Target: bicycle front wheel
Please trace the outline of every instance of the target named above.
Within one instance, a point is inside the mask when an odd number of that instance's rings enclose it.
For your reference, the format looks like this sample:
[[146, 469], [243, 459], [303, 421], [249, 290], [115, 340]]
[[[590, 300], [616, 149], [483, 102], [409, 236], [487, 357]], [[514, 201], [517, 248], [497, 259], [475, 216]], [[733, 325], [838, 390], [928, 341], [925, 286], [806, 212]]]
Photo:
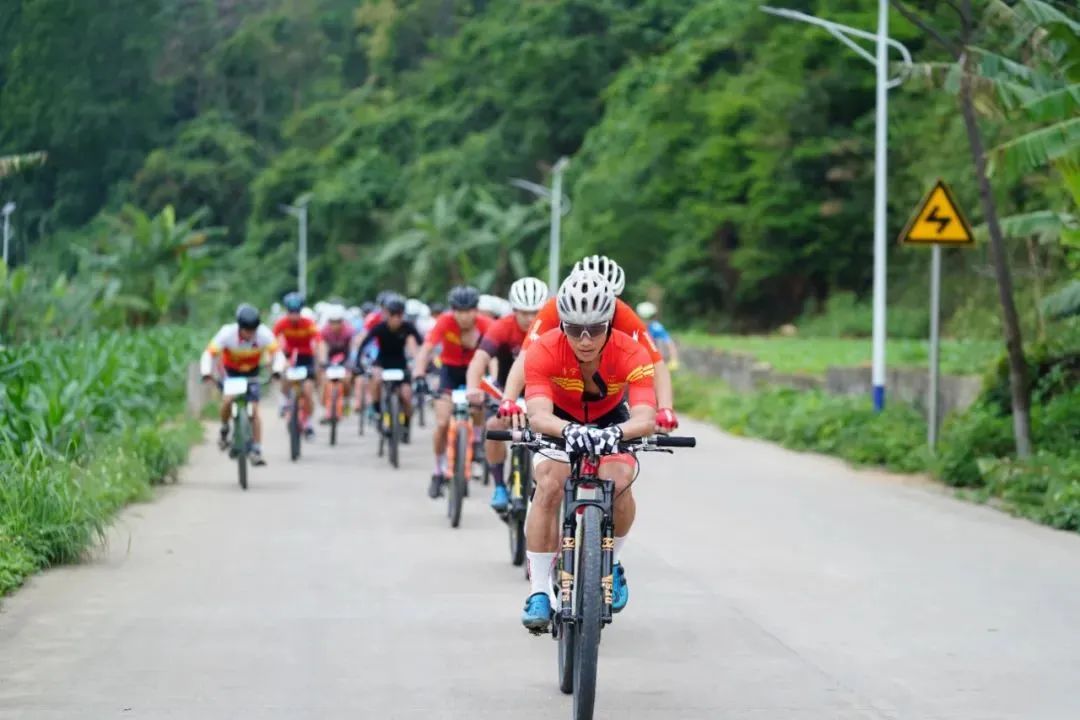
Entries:
[[389, 402], [391, 421], [389, 440], [389, 461], [394, 468], [399, 468], [399, 457], [398, 453], [402, 430], [400, 420], [400, 400], [397, 391], [390, 393]]
[[248, 452], [249, 444], [246, 408], [240, 408], [235, 420], [233, 441], [236, 454], [239, 486], [245, 491], [248, 487], [247, 470]]
[[337, 428], [339, 416], [340, 391], [336, 382], [331, 390], [330, 415], [330, 419], [329, 423], [330, 429], [330, 433], [329, 444], [332, 446], [336, 445], [337, 433]]
[[299, 406], [300, 400], [299, 394], [294, 390], [292, 394], [291, 408], [289, 417], [288, 428], [290, 440], [290, 456], [292, 461], [296, 461], [300, 454], [300, 410]]
[[457, 421], [455, 430], [454, 447], [455, 453], [449, 498], [449, 513], [451, 527], [457, 528], [460, 523], [463, 502], [469, 477], [469, 447], [471, 436], [471, 428], [468, 422], [462, 421]]
[[581, 546], [578, 551], [578, 572], [575, 578], [577, 625], [574, 671], [573, 719], [578, 720], [592, 720], [595, 701], [600, 637], [602, 622], [602, 608], [604, 600], [601, 582], [601, 527], [603, 512], [595, 506], [585, 506], [582, 518]]

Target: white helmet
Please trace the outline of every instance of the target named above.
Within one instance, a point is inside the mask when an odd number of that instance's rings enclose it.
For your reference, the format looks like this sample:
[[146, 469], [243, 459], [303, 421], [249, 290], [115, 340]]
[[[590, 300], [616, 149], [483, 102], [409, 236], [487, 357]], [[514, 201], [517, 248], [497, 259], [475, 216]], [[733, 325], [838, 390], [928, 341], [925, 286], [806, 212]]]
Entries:
[[637, 314], [643, 319], [650, 319], [656, 315], [657, 311], [656, 305], [648, 301], [643, 301], [637, 305], [636, 310]]
[[514, 282], [511, 286], [509, 292], [509, 301], [513, 310], [531, 312], [540, 310], [548, 299], [549, 292], [546, 283], [536, 277], [525, 277]]
[[404, 313], [407, 317], [414, 318], [425, 317], [430, 315], [430, 308], [417, 298], [410, 298], [406, 300]]
[[623, 270], [616, 262], [605, 256], [595, 255], [583, 258], [575, 264], [573, 271], [586, 270], [595, 271], [605, 278], [610, 285], [615, 296], [620, 296], [625, 288], [625, 274]]
[[315, 320], [316, 318], [316, 313], [309, 307], [306, 306], [301, 309], [301, 315], [303, 318]]
[[480, 311], [498, 317], [502, 317], [505, 306], [504, 300], [496, 296], [488, 294], [481, 294], [478, 301], [477, 308]]
[[614, 292], [604, 277], [595, 271], [585, 270], [575, 270], [560, 286], [557, 297], [557, 308], [560, 321], [573, 324], [587, 325], [610, 322], [614, 315], [616, 302]]
[[327, 322], [340, 322], [345, 320], [346, 314], [346, 310], [344, 306], [335, 304], [336, 305], [330, 305], [325, 308], [325, 317]]

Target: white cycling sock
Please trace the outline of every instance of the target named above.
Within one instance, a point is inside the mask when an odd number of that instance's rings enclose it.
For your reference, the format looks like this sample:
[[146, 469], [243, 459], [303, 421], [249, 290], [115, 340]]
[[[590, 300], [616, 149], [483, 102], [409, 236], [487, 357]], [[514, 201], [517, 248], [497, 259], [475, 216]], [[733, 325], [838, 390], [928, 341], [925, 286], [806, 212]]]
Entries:
[[550, 594], [552, 585], [551, 576], [557, 553], [548, 553], [527, 551], [527, 560], [529, 564], [529, 570], [531, 589], [531, 594], [541, 593]]
[[448, 474], [448, 455], [444, 453], [436, 456], [435, 470], [436, 474], [444, 475]]
[[617, 537], [614, 537], [613, 559], [613, 563], [618, 564], [620, 560], [621, 551], [627, 539], [627, 536]]

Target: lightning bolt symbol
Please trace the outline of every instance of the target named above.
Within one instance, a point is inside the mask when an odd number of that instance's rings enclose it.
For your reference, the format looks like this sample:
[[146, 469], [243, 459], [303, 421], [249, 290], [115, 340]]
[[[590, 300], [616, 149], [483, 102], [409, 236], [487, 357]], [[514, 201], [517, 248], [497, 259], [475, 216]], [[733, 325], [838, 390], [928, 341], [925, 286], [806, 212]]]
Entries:
[[938, 223], [939, 227], [937, 233], [939, 235], [944, 232], [947, 227], [952, 220], [952, 218], [946, 217], [939, 217], [937, 213], [938, 213], [939, 206], [935, 205], [927, 216], [925, 221], [929, 222]]

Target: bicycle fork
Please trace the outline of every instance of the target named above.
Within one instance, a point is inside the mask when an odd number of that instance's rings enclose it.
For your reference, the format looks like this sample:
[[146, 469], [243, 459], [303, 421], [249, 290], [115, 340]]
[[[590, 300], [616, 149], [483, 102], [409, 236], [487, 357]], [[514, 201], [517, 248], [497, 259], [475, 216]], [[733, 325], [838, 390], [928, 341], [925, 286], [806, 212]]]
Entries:
[[601, 584], [603, 595], [602, 622], [606, 625], [612, 622], [614, 530], [613, 509], [614, 485], [612, 481], [599, 479], [596, 475], [597, 466], [586, 460], [582, 462], [580, 479], [574, 480], [574, 472], [567, 480], [564, 491], [564, 514], [560, 549], [561, 559], [561, 568], [558, 580], [559, 596], [559, 616], [563, 623], [574, 622], [578, 619], [576, 614], [578, 610], [573, 602], [577, 566], [577, 553], [585, 548], [580, 547], [579, 519], [588, 505], [601, 509]]

